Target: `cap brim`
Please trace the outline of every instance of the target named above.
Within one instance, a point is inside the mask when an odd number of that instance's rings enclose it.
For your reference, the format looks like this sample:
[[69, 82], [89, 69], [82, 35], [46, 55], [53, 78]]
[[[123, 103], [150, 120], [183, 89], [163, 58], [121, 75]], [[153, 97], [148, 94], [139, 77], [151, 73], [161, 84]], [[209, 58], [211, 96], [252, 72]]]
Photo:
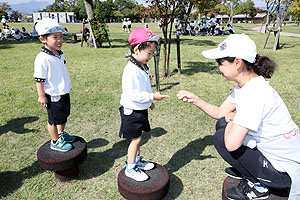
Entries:
[[157, 42], [159, 41], [160, 37], [161, 36], [157, 35], [151, 38], [152, 39], [147, 40], [148, 42], [152, 41]]
[[202, 51], [202, 55], [207, 58], [210, 59], [216, 59], [221, 58], [221, 56], [219, 52], [218, 48], [213, 49], [204, 51]]

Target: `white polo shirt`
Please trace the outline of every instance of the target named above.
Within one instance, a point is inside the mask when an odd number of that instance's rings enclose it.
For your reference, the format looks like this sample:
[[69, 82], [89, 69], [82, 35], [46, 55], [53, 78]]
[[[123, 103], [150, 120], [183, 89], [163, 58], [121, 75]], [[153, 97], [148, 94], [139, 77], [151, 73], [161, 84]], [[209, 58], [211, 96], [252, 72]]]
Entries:
[[132, 110], [142, 110], [147, 109], [151, 106], [153, 99], [153, 94], [151, 86], [150, 76], [150, 72], [149, 68], [146, 70], [141, 69], [138, 65], [139, 65], [136, 60], [132, 57], [131, 57], [128, 62], [124, 69], [123, 75], [122, 78], [122, 93], [120, 103], [124, 108]]
[[42, 48], [42, 50], [37, 56], [34, 63], [34, 77], [36, 81], [44, 81], [44, 91], [51, 96], [57, 96], [66, 94], [70, 92], [71, 86], [71, 82], [69, 74], [66, 65], [66, 61], [63, 53], [60, 50], [60, 56], [56, 56], [49, 50], [45, 48]]
[[288, 110], [284, 102], [278, 94], [261, 75], [259, 77], [251, 79], [248, 83], [241, 88], [237, 86], [227, 100], [236, 105], [236, 114], [233, 123], [249, 129], [249, 131], [245, 138], [249, 137], [254, 140], [259, 151], [271, 162], [275, 169], [279, 171], [288, 173], [292, 180], [292, 184], [289, 199], [300, 199], [300, 139], [298, 126], [294, 123]]

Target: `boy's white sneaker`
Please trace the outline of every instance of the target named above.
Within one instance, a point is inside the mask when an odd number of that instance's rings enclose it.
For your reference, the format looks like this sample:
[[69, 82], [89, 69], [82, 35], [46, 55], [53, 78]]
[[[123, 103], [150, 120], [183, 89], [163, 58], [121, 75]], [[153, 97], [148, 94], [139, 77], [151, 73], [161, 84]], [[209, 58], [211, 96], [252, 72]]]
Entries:
[[125, 171], [125, 175], [130, 178], [134, 179], [136, 181], [140, 181], [138, 182], [145, 181], [148, 179], [148, 175], [138, 168], [136, 167], [132, 168], [134, 169], [129, 169], [126, 167]]
[[154, 163], [153, 163], [146, 161], [142, 160], [142, 156], [138, 162], [137, 160], [136, 167], [142, 170], [150, 170], [154, 168]]

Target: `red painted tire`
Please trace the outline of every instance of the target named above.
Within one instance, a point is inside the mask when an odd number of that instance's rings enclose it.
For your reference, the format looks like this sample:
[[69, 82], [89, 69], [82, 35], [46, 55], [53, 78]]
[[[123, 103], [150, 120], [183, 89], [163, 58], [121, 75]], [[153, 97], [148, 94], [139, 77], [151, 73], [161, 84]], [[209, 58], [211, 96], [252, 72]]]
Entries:
[[[230, 177], [226, 177], [223, 184], [222, 195], [222, 200], [228, 200], [228, 199], [225, 195], [225, 191], [230, 188], [237, 186], [239, 183], [241, 181]], [[270, 190], [270, 195], [268, 199], [269, 200], [287, 200], [288, 198], [288, 193], [286, 192], [274, 191]]]
[[87, 147], [86, 142], [83, 138], [76, 136], [76, 138], [72, 145], [73, 146], [71, 150], [67, 152], [63, 152], [57, 151], [50, 149], [50, 141], [46, 142], [45, 144], [40, 147], [37, 153], [38, 162], [41, 167], [47, 170], [54, 171], [62, 171], [70, 169], [76, 167], [79, 163], [83, 161], [87, 154]]
[[125, 198], [131, 200], [156, 200], [161, 199], [168, 193], [169, 187], [169, 183], [170, 177], [168, 172], [165, 167], [162, 166], [158, 164], [155, 164], [155, 168], [151, 170], [145, 172], [150, 178], [146, 181], [142, 182], [138, 182], [126, 176], [124, 170], [125, 172], [125, 167], [121, 170], [118, 176], [118, 188], [121, 195]]

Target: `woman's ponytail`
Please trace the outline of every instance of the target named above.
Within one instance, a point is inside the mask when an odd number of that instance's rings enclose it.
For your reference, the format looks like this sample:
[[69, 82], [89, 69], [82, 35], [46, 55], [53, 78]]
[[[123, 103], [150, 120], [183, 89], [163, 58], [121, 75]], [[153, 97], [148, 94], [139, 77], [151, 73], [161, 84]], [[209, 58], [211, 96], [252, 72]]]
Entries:
[[264, 77], [265, 78], [271, 78], [272, 74], [274, 73], [275, 69], [277, 66], [275, 62], [267, 57], [268, 56], [261, 56], [258, 54], [257, 53], [255, 63], [252, 64], [253, 71], [258, 75], [260, 75]]

